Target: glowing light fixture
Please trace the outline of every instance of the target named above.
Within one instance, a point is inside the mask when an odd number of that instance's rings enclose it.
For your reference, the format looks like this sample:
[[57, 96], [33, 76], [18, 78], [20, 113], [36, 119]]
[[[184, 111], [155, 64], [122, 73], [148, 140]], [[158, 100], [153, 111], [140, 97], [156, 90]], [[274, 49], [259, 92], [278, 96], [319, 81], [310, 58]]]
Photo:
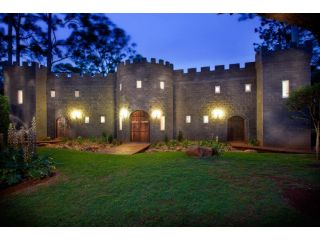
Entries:
[[151, 115], [153, 119], [159, 119], [160, 118], [162, 114], [161, 110], [157, 109], [155, 110], [153, 110]]
[[223, 118], [225, 114], [223, 110], [219, 108], [216, 108], [212, 110], [212, 117], [215, 119], [221, 119]]
[[82, 111], [78, 110], [73, 110], [70, 115], [71, 117], [71, 119], [76, 120], [83, 118], [82, 117]]
[[129, 114], [129, 113], [128, 109], [124, 108], [123, 107], [120, 111], [120, 117], [121, 119], [125, 119], [128, 118]]

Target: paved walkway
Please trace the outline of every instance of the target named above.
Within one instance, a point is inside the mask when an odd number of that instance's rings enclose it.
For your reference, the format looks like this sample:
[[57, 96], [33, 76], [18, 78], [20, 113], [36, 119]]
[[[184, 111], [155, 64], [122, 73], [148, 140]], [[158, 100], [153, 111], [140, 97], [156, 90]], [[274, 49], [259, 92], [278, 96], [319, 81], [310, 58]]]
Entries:
[[246, 149], [251, 149], [256, 150], [259, 152], [268, 152], [287, 153], [296, 153], [303, 154], [308, 153], [306, 154], [314, 153], [313, 151], [306, 149], [298, 149], [280, 148], [271, 147], [255, 146], [251, 146], [245, 143], [241, 142], [229, 142], [230, 146], [234, 148], [243, 150]]
[[111, 151], [107, 153], [113, 154], [122, 155], [132, 155], [143, 151], [147, 149], [150, 145], [150, 143], [137, 143], [131, 142], [133, 143], [125, 143], [120, 145], [116, 147], [111, 148]]

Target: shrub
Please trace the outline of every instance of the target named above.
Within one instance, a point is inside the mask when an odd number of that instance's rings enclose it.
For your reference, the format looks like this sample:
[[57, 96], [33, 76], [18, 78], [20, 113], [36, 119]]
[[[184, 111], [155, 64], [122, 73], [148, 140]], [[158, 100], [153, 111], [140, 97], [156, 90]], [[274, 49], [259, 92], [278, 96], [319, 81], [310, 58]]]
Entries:
[[259, 146], [259, 141], [258, 140], [254, 138], [251, 138], [248, 140], [248, 144], [254, 146]]
[[4, 139], [4, 144], [7, 140], [7, 135], [10, 122], [9, 117], [9, 106], [7, 98], [4, 96], [0, 95], [0, 129], [0, 133], [3, 133]]
[[167, 145], [169, 141], [168, 135], [166, 134], [165, 133], [164, 140], [165, 144]]
[[217, 156], [218, 156], [222, 155], [225, 151], [226, 147], [225, 144], [218, 142], [214, 140], [201, 140], [203, 141], [199, 141], [199, 146], [209, 147], [213, 149]]
[[110, 145], [112, 143], [114, 139], [112, 134], [110, 134], [109, 136], [108, 134], [107, 141]]
[[178, 133], [178, 137], [177, 138], [179, 142], [182, 142], [183, 140], [183, 135], [182, 131], [179, 131]]

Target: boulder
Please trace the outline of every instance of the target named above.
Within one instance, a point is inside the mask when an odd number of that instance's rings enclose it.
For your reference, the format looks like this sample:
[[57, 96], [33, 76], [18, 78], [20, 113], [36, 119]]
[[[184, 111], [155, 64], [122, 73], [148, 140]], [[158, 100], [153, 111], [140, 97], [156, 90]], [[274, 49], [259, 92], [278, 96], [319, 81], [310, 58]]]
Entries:
[[207, 147], [203, 147], [197, 146], [199, 147], [191, 147], [186, 150], [186, 154], [189, 156], [202, 157], [207, 157], [215, 155], [215, 150], [211, 148]]

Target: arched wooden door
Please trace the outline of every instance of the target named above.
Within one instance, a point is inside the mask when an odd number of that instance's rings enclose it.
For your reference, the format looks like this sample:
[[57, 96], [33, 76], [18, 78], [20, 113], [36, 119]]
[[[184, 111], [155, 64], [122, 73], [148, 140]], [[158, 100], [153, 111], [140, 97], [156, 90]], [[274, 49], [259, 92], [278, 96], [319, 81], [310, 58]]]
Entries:
[[227, 137], [228, 141], [245, 141], [245, 122], [243, 118], [239, 116], [234, 116], [228, 119], [228, 135]]
[[150, 140], [150, 126], [149, 117], [148, 113], [145, 112], [141, 110], [140, 110], [133, 112], [130, 116], [131, 135], [130, 140], [133, 142], [149, 142]]
[[56, 136], [57, 138], [61, 138], [68, 137], [69, 135], [69, 129], [68, 120], [64, 117], [60, 117], [56, 119]]

